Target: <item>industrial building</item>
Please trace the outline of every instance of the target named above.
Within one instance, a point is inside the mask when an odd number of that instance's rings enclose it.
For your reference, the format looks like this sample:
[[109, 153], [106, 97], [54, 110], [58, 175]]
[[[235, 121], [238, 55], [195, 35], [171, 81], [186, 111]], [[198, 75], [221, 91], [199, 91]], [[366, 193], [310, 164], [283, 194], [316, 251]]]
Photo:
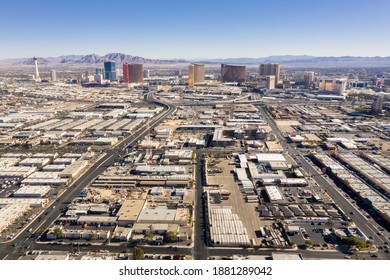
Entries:
[[74, 178], [81, 174], [87, 167], [89, 163], [88, 161], [82, 160], [78, 160], [80, 161], [76, 161], [67, 167], [59, 174], [59, 177], [64, 178]]
[[15, 178], [19, 179], [28, 177], [30, 175], [37, 170], [37, 168], [33, 166], [34, 167], [26, 166], [11, 166], [9, 167], [1, 167], [0, 170], [0, 178]]
[[27, 211], [31, 208], [28, 204], [24, 204], [20, 203], [12, 204], [10, 203], [5, 205], [1, 205], [1, 200], [0, 203], [0, 233], [4, 230], [20, 217]]
[[118, 225], [121, 226], [126, 226], [133, 225], [138, 219], [138, 217], [144, 208], [146, 204], [146, 200], [140, 200], [142, 199], [136, 200], [137, 199], [132, 200], [128, 199], [129, 200], [125, 200], [122, 204], [121, 207], [116, 215], [118, 218]]
[[173, 174], [171, 173], [178, 174], [185, 174], [186, 172], [186, 168], [181, 166], [167, 165], [169, 166], [152, 166], [148, 165], [146, 166], [137, 166], [135, 170], [135, 172], [140, 174], [144, 173], [149, 174], [153, 173], [166, 174]]
[[26, 197], [24, 198], [33, 197], [43, 197], [50, 191], [51, 187], [49, 186], [42, 186], [36, 185], [38, 186], [34, 186], [26, 185], [28, 186], [23, 186], [14, 192], [13, 197], [20, 198]]
[[250, 241], [246, 229], [237, 214], [232, 214], [232, 207], [210, 207], [209, 212], [210, 234], [210, 238], [214, 245], [225, 246], [245, 246], [250, 245]]

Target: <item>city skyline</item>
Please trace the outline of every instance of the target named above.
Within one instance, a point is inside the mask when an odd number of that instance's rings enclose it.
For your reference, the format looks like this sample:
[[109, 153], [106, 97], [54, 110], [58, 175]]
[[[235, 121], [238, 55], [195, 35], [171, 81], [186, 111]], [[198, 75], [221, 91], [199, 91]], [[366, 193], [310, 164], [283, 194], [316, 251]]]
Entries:
[[27, 1], [13, 1], [4, 4], [0, 14], [0, 25], [8, 27], [1, 33], [7, 42], [2, 48], [0, 59], [7, 59], [38, 56], [43, 57], [78, 54], [121, 52], [154, 59], [201, 59], [249, 57], [263, 57], [275, 55], [350, 56], [389, 56], [390, 39], [386, 38], [381, 27], [389, 25], [390, 21], [386, 14], [390, 4], [382, 1], [344, 1], [340, 3], [335, 1], [320, 2], [300, 1], [280, 1], [276, 3], [268, 3], [264, 1], [245, 1], [239, 3], [222, 1], [187, 3], [173, 1], [161, 3], [156, 1], [137, 2], [117, 1], [108, 10], [104, 1], [84, 1], [80, 3], [73, 2], [69, 3], [42, 1], [31, 3]]

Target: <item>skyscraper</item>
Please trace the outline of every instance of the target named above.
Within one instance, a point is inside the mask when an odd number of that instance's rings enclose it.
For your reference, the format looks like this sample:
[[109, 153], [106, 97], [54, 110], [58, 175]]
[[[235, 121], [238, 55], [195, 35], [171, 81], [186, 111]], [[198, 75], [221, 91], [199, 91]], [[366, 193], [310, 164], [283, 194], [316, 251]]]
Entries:
[[56, 70], [52, 69], [54, 70], [51, 70], [51, 80], [52, 82], [56, 82], [57, 80], [56, 74]]
[[104, 61], [104, 77], [106, 80], [115, 81], [117, 80], [116, 73], [116, 66], [115, 62], [110, 61], [106, 61], [105, 63]]
[[194, 86], [194, 66], [192, 63], [190, 66], [189, 64], [188, 71], [188, 86], [191, 88], [195, 87]]
[[150, 71], [148, 70], [144, 70], [144, 78], [150, 78]]
[[245, 82], [245, 76], [246, 66], [229, 65], [225, 64], [221, 64], [221, 77], [222, 83], [232, 82], [236, 82], [239, 84], [241, 84]]
[[204, 83], [205, 73], [204, 65], [202, 64], [194, 64], [194, 82], [197, 83]]
[[190, 64], [188, 68], [188, 84], [190, 88], [194, 87], [194, 84], [199, 83], [204, 83], [204, 79], [205, 75], [204, 66], [203, 64]]
[[326, 78], [327, 77], [323, 77], [318, 80], [319, 86], [319, 90], [322, 91], [334, 91], [334, 79]]
[[273, 75], [269, 75], [265, 77], [267, 78], [266, 88], [269, 89], [274, 89], [275, 87], [275, 76]]
[[384, 96], [383, 94], [379, 94], [374, 100], [372, 106], [372, 113], [376, 115], [379, 114], [381, 114], [383, 109]]
[[275, 80], [274, 84], [275, 88], [276, 86], [279, 82], [280, 74], [280, 66], [279, 64], [275, 64], [270, 63], [266, 64], [260, 64], [259, 69], [259, 74], [262, 78], [264, 76], [268, 76], [272, 75], [275, 76]]
[[129, 67], [128, 63], [124, 63], [123, 66], [123, 79], [124, 83], [129, 83], [130, 79], [129, 74], [129, 69], [128, 65]]
[[36, 57], [33, 58], [35, 65], [35, 79], [36, 81], [40, 81], [40, 78], [38, 68], [38, 58]]
[[337, 79], [334, 84], [334, 93], [338, 94], [339, 95], [344, 95], [345, 89], [346, 91], [347, 80], [345, 79]]
[[308, 88], [313, 84], [314, 80], [314, 72], [310, 71], [308, 71], [304, 73], [304, 85]]
[[144, 75], [144, 71], [143, 64], [130, 64], [128, 65], [129, 75], [129, 83], [142, 83], [143, 81]]
[[103, 82], [103, 75], [101, 74], [95, 74], [94, 77], [94, 81], [98, 83], [98, 84], [102, 84]]

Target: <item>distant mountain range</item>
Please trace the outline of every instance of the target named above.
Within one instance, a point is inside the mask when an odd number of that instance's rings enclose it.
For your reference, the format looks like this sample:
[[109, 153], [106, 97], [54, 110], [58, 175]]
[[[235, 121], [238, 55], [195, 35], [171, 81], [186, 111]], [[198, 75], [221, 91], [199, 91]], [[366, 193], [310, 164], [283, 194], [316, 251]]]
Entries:
[[[152, 59], [129, 55], [122, 53], [110, 53], [103, 56], [97, 54], [79, 55], [70, 55], [55, 57], [39, 58], [39, 64], [42, 66], [64, 66], [81, 67], [102, 65], [106, 61], [114, 61], [119, 65], [126, 63], [161, 64], [182, 64], [194, 62], [208, 64], [221, 64], [219, 63], [254, 65], [262, 63], [278, 63], [285, 67], [311, 67], [315, 68], [330, 67], [390, 67], [390, 56], [384, 57], [361, 57], [357, 56], [323, 57], [303, 55], [292, 55], [272, 56], [256, 58], [237, 58], [215, 59], [200, 59], [196, 60], [174, 59], [168, 60]], [[14, 59], [0, 60], [0, 66], [20, 67], [34, 64], [33, 58], [22, 58], [20, 59]]]
[[[97, 54], [81, 55], [70, 55], [64, 56], [43, 58], [39, 58], [39, 65], [60, 64], [70, 64], [91, 65], [102, 64], [106, 61], [115, 61], [119, 65], [126, 63], [160, 64], [179, 63], [187, 61], [182, 60], [163, 60], [151, 59], [119, 53], [110, 53], [103, 56]], [[31, 58], [26, 59], [15, 59], [14, 64], [18, 64], [33, 65], [35, 61]]]
[[217, 59], [205, 59], [198, 62], [205, 63], [221, 63], [244, 64], [276, 63], [286, 66], [295, 67], [346, 67], [355, 66], [357, 67], [368, 66], [375, 67], [373, 66], [383, 67], [385, 66], [390, 67], [390, 56], [384, 57], [378, 57], [380, 56], [372, 57], [344, 56], [338, 57], [322, 57], [303, 55], [284, 55], [282, 56], [271, 56], [259, 58], [239, 58]]

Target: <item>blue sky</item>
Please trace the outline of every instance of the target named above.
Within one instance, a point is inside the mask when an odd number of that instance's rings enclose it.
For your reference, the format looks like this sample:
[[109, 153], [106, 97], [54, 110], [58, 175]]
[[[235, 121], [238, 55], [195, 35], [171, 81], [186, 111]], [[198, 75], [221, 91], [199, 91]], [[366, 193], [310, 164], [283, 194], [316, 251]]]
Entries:
[[85, 54], [96, 53], [102, 55], [111, 52], [119, 52], [151, 58], [215, 58], [260, 57], [272, 55], [297, 55], [338, 56], [346, 55], [367, 56], [390, 56], [390, 0], [338, 0], [319, 1], [315, 0], [280, 0], [276, 1], [250, 0], [223, 1], [189, 0], [119, 0], [115, 1], [63, 0], [0, 0], [0, 59], [37, 56], [42, 57], [76, 54]]

